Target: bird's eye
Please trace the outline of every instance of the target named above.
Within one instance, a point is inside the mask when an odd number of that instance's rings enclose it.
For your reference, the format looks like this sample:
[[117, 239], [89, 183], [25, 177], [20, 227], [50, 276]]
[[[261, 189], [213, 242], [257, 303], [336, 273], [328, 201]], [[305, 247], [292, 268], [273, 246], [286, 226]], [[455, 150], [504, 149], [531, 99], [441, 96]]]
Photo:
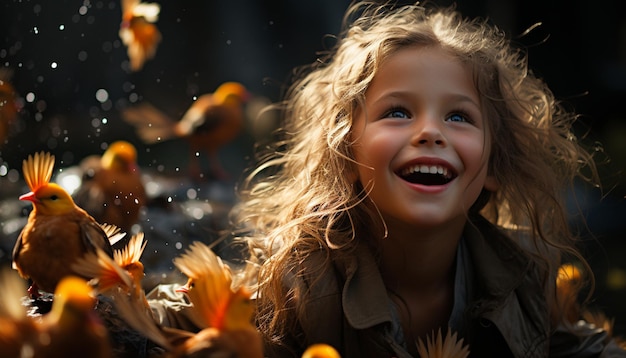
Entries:
[[54, 201], [60, 198], [56, 195], [53, 195], [49, 198]]

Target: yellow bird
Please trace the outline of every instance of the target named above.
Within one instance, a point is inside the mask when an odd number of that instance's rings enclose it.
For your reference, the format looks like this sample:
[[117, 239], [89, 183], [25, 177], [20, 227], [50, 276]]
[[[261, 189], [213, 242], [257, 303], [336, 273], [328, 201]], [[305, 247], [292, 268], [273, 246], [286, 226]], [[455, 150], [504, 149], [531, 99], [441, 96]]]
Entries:
[[133, 144], [126, 141], [116, 141], [111, 144], [100, 158], [91, 156], [84, 159], [81, 163], [81, 168], [84, 172], [82, 184], [73, 195], [76, 204], [84, 209], [99, 222], [115, 225], [125, 232], [131, 232], [132, 226], [138, 223], [142, 208], [145, 204], [147, 199], [145, 189], [137, 162], [137, 151]]
[[21, 357], [22, 351], [32, 350], [33, 342], [36, 342], [37, 332], [37, 327], [35, 321], [27, 315], [26, 307], [21, 302], [23, 289], [25, 289], [24, 282], [15, 271], [5, 268], [0, 273], [0, 351], [4, 357]]
[[262, 341], [259, 333], [252, 323], [254, 308], [248, 291], [242, 286], [233, 283], [231, 271], [209, 247], [199, 242], [194, 242], [187, 252], [174, 260], [175, 266], [193, 280], [193, 284], [187, 293], [194, 313], [191, 318], [201, 331], [191, 332], [159, 326], [147, 315], [139, 310], [140, 305], [137, 301], [122, 297], [114, 300], [120, 316], [126, 320], [128, 324], [165, 349], [171, 357], [183, 357], [200, 352], [210, 354], [220, 352], [232, 357], [251, 358], [263, 357]]
[[245, 116], [243, 105], [250, 98], [250, 94], [242, 84], [235, 82], [225, 82], [218, 87], [215, 92], [199, 96], [190, 106], [180, 120], [175, 120], [151, 105], [146, 103], [125, 109], [122, 113], [124, 120], [136, 127], [138, 136], [147, 144], [151, 144], [176, 139], [188, 140], [190, 152], [189, 159], [191, 176], [198, 178], [202, 176], [199, 154], [207, 155], [210, 167], [210, 174], [216, 178], [221, 179], [228, 177], [228, 173], [223, 169], [218, 158], [218, 150], [222, 147], [236, 138], [244, 128]]
[[302, 355], [302, 358], [341, 358], [339, 354], [336, 349], [329, 345], [321, 343], [317, 343], [312, 345], [308, 347]]
[[31, 297], [36, 297], [39, 289], [50, 293], [54, 292], [58, 283], [63, 277], [77, 274], [71, 268], [72, 263], [86, 253], [101, 249], [112, 258], [113, 252], [107, 235], [97, 221], [84, 210], [76, 205], [71, 197], [61, 186], [49, 182], [54, 165], [54, 155], [42, 152], [31, 155], [23, 162], [24, 178], [31, 191], [21, 196], [19, 200], [27, 200], [33, 202], [33, 208], [24, 227], [17, 238], [12, 255], [12, 265], [23, 278], [32, 280], [32, 284], [29, 290]]
[[88, 253], [80, 259], [73, 265], [73, 269], [85, 276], [94, 277], [94, 283], [99, 293], [106, 294], [118, 289], [125, 294], [130, 294], [132, 299], [138, 300], [144, 303], [144, 306], [149, 312], [150, 308], [145, 296], [141, 282], [144, 276], [144, 267], [140, 260], [142, 254], [145, 249], [147, 243], [144, 239], [144, 233], [140, 232], [132, 236], [127, 244], [124, 248], [114, 251], [113, 260], [100, 250], [96, 253]]
[[579, 292], [583, 283], [583, 278], [582, 273], [576, 265], [568, 263], [560, 266], [558, 270], [556, 281], [556, 296], [559, 307], [566, 322], [570, 323], [574, 323], [581, 319], [582, 309], [578, 300]]
[[72, 276], [67, 276], [60, 281], [54, 294], [54, 299], [51, 311], [44, 316], [39, 324], [39, 338], [35, 348], [34, 357], [85, 357], [108, 358], [114, 357], [107, 330], [94, 308], [96, 301], [92, 294], [92, 289], [83, 278]]
[[71, 276], [64, 277], [59, 283], [55, 292], [51, 311], [44, 315], [36, 318], [27, 315], [26, 309], [21, 302], [20, 288], [23, 284], [17, 275], [11, 275], [10, 270], [4, 270], [1, 275], [0, 306], [0, 350], [2, 357], [29, 357], [40, 358], [83, 357], [112, 358], [113, 354], [107, 330], [94, 309], [95, 299], [92, 295], [92, 291], [83, 278]]
[[160, 5], [156, 3], [143, 3], [139, 0], [122, 0], [122, 19], [119, 31], [119, 35], [123, 42], [127, 47], [127, 51], [130, 62], [130, 70], [135, 71], [141, 70], [146, 61], [154, 57], [158, 46], [162, 38], [161, 34], [154, 23], [158, 20], [158, 16], [160, 11]]

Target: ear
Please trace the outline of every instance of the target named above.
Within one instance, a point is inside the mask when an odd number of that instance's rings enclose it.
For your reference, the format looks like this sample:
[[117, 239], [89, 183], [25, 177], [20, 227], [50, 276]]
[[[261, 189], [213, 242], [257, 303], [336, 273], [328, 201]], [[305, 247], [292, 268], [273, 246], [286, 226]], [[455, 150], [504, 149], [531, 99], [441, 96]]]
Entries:
[[499, 188], [499, 184], [495, 176], [491, 175], [487, 175], [486, 179], [485, 177], [484, 189], [489, 191], [492, 192], [496, 192]]

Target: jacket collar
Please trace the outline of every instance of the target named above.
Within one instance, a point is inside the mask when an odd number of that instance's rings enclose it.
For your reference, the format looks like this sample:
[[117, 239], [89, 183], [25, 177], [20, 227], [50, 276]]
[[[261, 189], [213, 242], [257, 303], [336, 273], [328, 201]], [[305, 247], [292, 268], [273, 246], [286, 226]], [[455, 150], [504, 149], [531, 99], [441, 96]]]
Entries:
[[[530, 260], [520, 247], [485, 219], [479, 218], [468, 222], [464, 230], [465, 241], [480, 285], [480, 291], [491, 299], [505, 297], [520, 285], [526, 274], [530, 264]], [[369, 247], [362, 243], [357, 245], [354, 255], [339, 264], [345, 266], [340, 272], [345, 272], [345, 282], [342, 293], [342, 302], [345, 315], [349, 323], [356, 329], [368, 328], [378, 324], [392, 321], [392, 314], [385, 286], [381, 277], [378, 265]]]

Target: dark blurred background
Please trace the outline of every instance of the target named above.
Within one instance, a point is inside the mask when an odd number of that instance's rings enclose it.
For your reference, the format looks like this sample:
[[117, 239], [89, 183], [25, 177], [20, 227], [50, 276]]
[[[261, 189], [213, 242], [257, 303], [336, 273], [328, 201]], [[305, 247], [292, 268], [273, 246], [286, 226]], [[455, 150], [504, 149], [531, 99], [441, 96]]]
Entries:
[[[0, 3], [0, 69], [11, 71], [10, 80], [24, 105], [5, 143], [0, 144], [0, 200], [16, 199], [9, 187], [22, 188], [21, 163], [26, 156], [39, 150], [49, 150], [57, 156], [57, 168], [73, 166], [88, 154], [100, 154], [108, 143], [122, 138], [138, 146], [140, 166], [174, 174], [184, 169], [187, 154], [184, 142], [175, 141], [149, 146], [143, 145], [130, 126], [121, 120], [119, 109], [147, 100], [174, 117], [182, 115], [197, 95], [213, 91], [223, 81], [239, 81], [257, 95], [274, 101], [279, 99], [294, 67], [314, 62], [317, 53], [331, 43], [326, 37], [339, 31], [343, 13], [349, 4], [347, 0], [288, 1], [248, 0], [155, 0], [161, 7], [158, 25], [163, 37], [154, 59], [148, 61], [140, 72], [129, 73], [126, 50], [118, 35], [121, 12], [119, 2], [106, 0], [56, 1], [4, 0]], [[459, 0], [455, 6], [467, 15], [486, 17], [527, 50], [530, 67], [551, 86], [557, 98], [582, 116], [576, 130], [582, 142], [595, 152], [603, 179], [602, 190], [580, 184], [570, 195], [572, 206], [572, 223], [584, 240], [584, 248], [597, 276], [597, 288], [593, 304], [616, 318], [616, 331], [626, 335], [626, 242], [626, 181], [623, 174], [626, 160], [626, 2], [615, 0], [584, 1], [494, 0]], [[247, 130], [220, 152], [225, 167], [237, 178], [251, 162], [253, 143], [263, 135], [251, 129], [256, 127], [250, 122]], [[527, 36], [520, 36], [528, 27], [542, 23]], [[3, 232], [16, 230], [1, 222]], [[432, 3], [449, 5], [455, 2], [440, 0]], [[106, 90], [105, 99], [95, 97]]]

